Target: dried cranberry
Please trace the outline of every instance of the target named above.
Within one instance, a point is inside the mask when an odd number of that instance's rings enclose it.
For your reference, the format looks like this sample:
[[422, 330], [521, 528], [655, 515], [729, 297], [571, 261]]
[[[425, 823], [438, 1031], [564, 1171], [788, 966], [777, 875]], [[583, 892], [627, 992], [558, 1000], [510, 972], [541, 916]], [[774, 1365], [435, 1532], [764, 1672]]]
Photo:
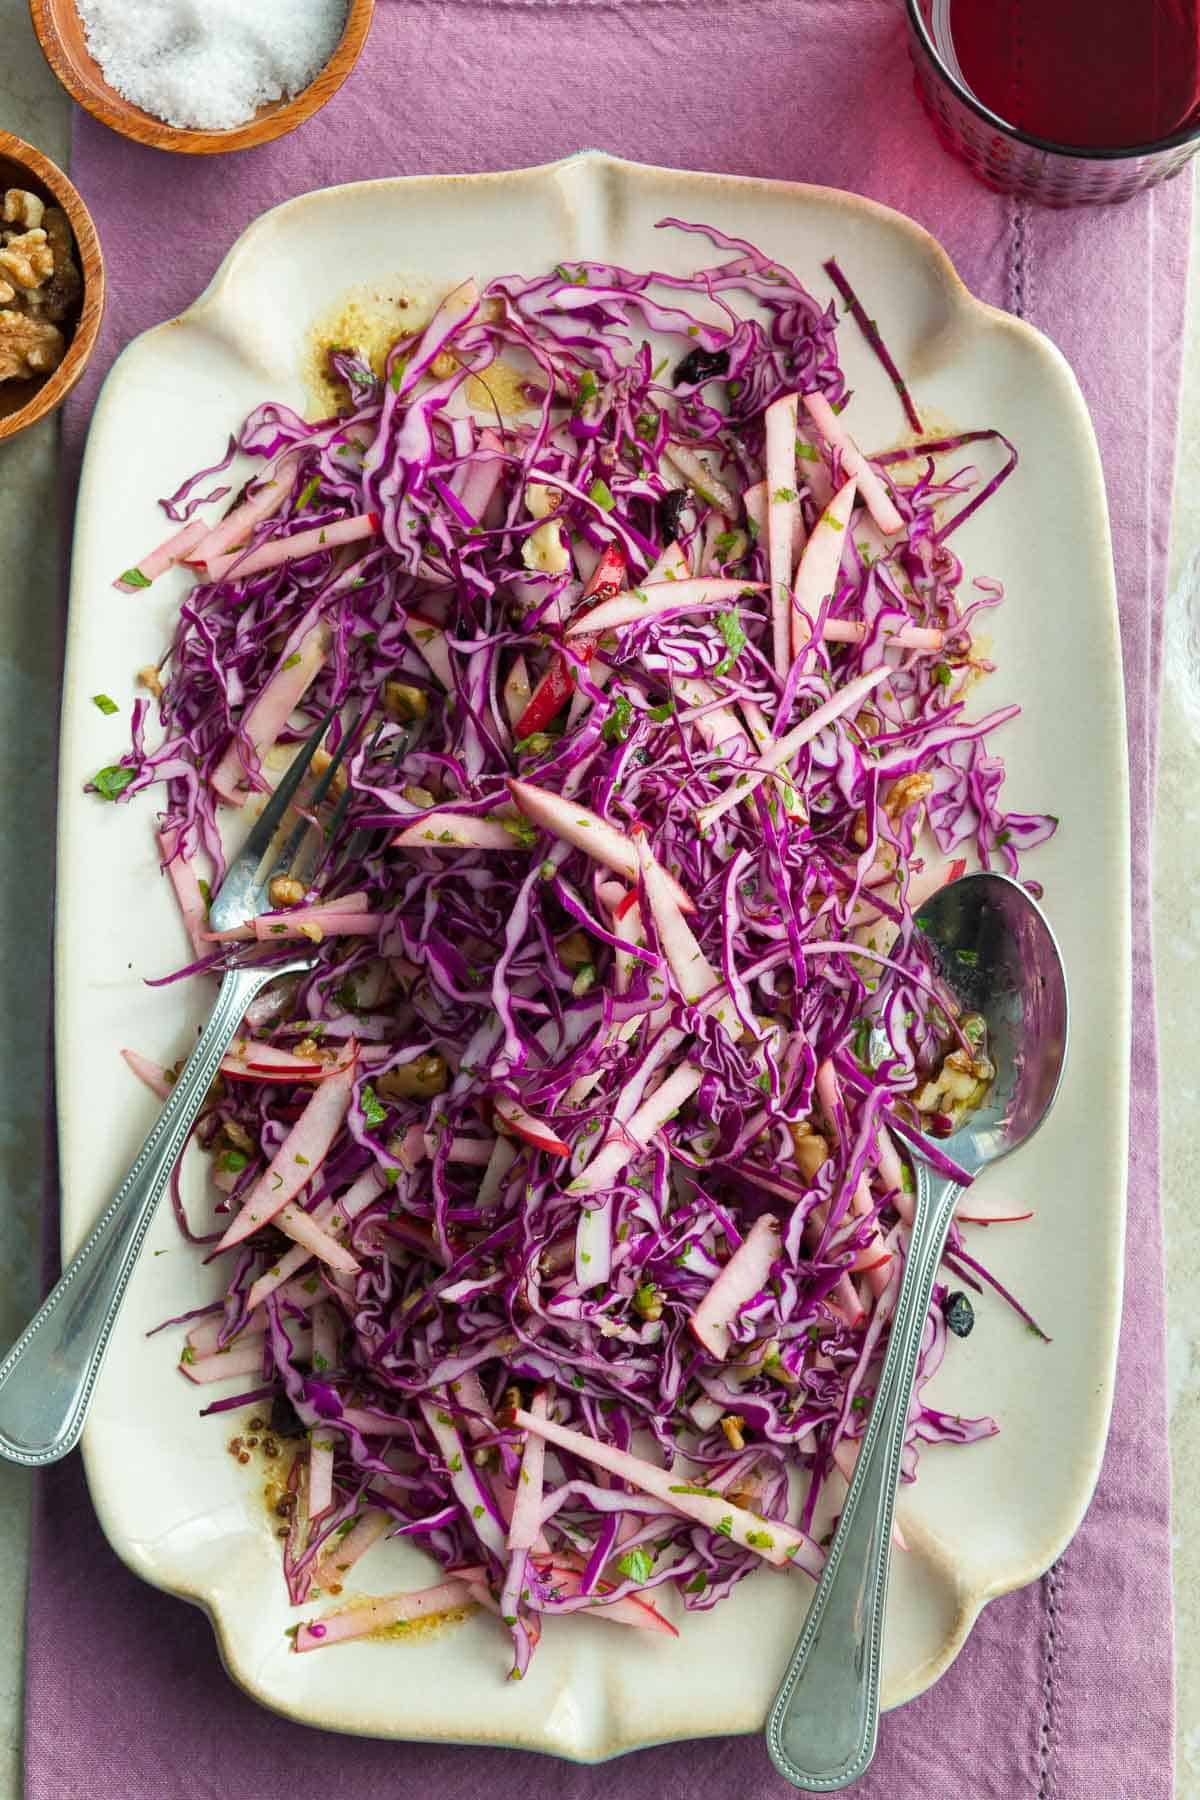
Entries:
[[277, 1437], [292, 1438], [304, 1435], [305, 1429], [287, 1396], [281, 1394], [274, 1397], [272, 1401], [270, 1419], [270, 1429]]
[[680, 516], [689, 503], [690, 497], [688, 489], [673, 489], [666, 494], [659, 504], [658, 511], [658, 520], [660, 532], [663, 541], [668, 544], [675, 541], [679, 534]]
[[684, 357], [677, 366], [674, 373], [675, 385], [695, 385], [726, 374], [729, 367], [729, 354], [728, 350], [706, 351], [701, 348], [695, 348]]

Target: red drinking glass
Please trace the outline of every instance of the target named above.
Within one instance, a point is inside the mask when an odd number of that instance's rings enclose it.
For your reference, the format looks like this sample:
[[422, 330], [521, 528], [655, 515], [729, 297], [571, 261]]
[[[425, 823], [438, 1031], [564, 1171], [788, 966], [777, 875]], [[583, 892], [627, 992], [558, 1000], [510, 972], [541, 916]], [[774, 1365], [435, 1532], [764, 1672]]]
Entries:
[[917, 90], [940, 140], [988, 186], [1054, 206], [1120, 201], [1178, 172], [1200, 146], [1200, 0], [907, 0], [909, 39]]

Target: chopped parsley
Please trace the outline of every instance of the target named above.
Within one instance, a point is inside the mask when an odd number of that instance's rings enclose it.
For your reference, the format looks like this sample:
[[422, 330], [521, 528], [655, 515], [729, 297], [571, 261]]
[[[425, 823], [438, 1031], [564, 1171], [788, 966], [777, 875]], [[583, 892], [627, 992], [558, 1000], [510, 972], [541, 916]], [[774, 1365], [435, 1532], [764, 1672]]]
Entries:
[[131, 768], [119, 765], [113, 765], [100, 770], [93, 776], [91, 785], [103, 798], [114, 802], [135, 777], [135, 771]]
[[379, 1100], [371, 1084], [364, 1084], [360, 1091], [360, 1103], [367, 1126], [374, 1128], [382, 1124], [387, 1116], [387, 1109]]
[[714, 675], [723, 675], [731, 669], [747, 642], [737, 610], [718, 614], [717, 621], [718, 628], [728, 650], [728, 654], [719, 662], [714, 671]]
[[634, 710], [630, 701], [624, 694], [614, 696], [612, 707], [602, 726], [602, 736], [607, 743], [623, 742], [629, 735], [634, 722]]
[[547, 733], [539, 731], [514, 742], [514, 753], [518, 755], [528, 752], [535, 754], [540, 754], [551, 747], [555, 741], [554, 737]]
[[617, 1569], [628, 1578], [643, 1585], [649, 1578], [653, 1570], [653, 1558], [649, 1551], [639, 1546], [623, 1555], [617, 1561]]

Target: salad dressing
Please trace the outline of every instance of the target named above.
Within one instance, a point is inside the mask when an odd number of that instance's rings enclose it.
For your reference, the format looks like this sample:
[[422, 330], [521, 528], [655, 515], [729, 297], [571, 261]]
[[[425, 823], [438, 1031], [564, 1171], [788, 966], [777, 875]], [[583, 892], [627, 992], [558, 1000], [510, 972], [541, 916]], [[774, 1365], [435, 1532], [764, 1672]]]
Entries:
[[328, 356], [331, 351], [354, 349], [382, 379], [388, 353], [399, 337], [417, 335], [428, 324], [437, 303], [433, 284], [416, 277], [398, 276], [387, 282], [357, 285], [345, 290], [315, 317], [306, 335], [301, 360], [301, 374], [308, 396], [307, 416], [313, 420], [335, 414], [345, 402], [345, 388], [328, 373]]
[[[363, 284], [344, 291], [310, 325], [302, 352], [301, 373], [307, 393], [306, 417], [312, 420], [329, 417], [345, 404], [345, 387], [329, 374], [328, 359], [331, 350], [354, 350], [382, 380], [389, 352], [399, 338], [416, 336], [425, 328], [435, 309], [436, 297], [432, 283], [407, 275], [384, 284]], [[535, 410], [526, 393], [527, 372], [504, 358], [497, 358], [479, 378], [471, 377], [463, 389], [468, 406], [485, 422], [495, 421], [498, 413], [504, 420]]]

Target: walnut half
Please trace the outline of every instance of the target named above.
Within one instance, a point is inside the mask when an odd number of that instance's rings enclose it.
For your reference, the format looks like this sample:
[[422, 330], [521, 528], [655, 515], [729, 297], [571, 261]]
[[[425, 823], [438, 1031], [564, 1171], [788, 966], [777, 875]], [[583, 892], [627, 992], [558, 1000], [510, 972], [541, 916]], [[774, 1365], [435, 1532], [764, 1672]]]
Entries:
[[49, 321], [0, 306], [0, 380], [25, 379], [50, 373], [59, 365], [65, 353], [65, 341], [59, 328]]
[[30, 192], [18, 189], [10, 189], [5, 193], [0, 211], [0, 217], [7, 226], [16, 226], [23, 230], [34, 229], [43, 226], [45, 203], [37, 196]]
[[54, 272], [54, 257], [44, 229], [39, 227], [22, 233], [10, 231], [4, 233], [4, 243], [0, 250], [0, 272], [12, 286], [24, 290], [38, 289]]

